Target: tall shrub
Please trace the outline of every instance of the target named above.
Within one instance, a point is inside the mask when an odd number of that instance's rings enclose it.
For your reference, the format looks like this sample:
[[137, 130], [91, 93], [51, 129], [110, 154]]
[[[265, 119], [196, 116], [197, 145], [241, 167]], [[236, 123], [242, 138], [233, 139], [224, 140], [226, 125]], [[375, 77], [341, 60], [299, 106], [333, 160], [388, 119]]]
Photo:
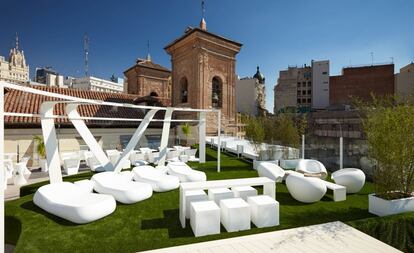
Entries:
[[265, 136], [265, 130], [263, 125], [260, 119], [255, 117], [249, 117], [245, 119], [245, 124], [246, 124], [245, 128], [246, 136], [247, 139], [252, 142], [255, 148], [256, 152], [259, 152], [261, 144], [264, 140]]
[[369, 149], [369, 155], [378, 163], [374, 170], [375, 192], [377, 196], [387, 199], [394, 199], [403, 197], [412, 196], [414, 189], [414, 106], [406, 103], [398, 104], [394, 103], [395, 100], [391, 98], [383, 99], [375, 99], [372, 104], [359, 105], [362, 113], [362, 119]]

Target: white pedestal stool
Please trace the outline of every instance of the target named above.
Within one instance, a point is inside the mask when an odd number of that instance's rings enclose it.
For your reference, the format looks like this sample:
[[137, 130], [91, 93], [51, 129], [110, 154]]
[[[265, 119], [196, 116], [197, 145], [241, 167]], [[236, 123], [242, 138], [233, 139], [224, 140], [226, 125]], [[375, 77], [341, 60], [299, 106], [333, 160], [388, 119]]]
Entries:
[[199, 202], [191, 202], [190, 223], [191, 227], [196, 237], [215, 234], [220, 234], [220, 209], [214, 201], [201, 201]]
[[186, 209], [186, 218], [190, 219], [191, 202], [206, 201], [208, 200], [208, 197], [204, 190], [192, 190], [190, 191], [186, 191], [185, 193]]
[[234, 193], [230, 190], [227, 188], [214, 188], [208, 190], [208, 195], [209, 199], [215, 201], [217, 205], [220, 205], [220, 200], [224, 199], [233, 198], [234, 198]]
[[249, 203], [251, 212], [251, 219], [254, 224], [259, 228], [275, 226], [279, 225], [279, 203], [272, 198], [266, 195], [260, 195], [256, 196], [248, 197], [247, 202]]
[[250, 186], [241, 186], [237, 187], [232, 187], [231, 190], [233, 191], [234, 195], [234, 197], [238, 198], [242, 198], [243, 200], [247, 201], [247, 197], [254, 196], [256, 196], [258, 193], [256, 189]]
[[220, 201], [221, 215], [221, 220], [223, 225], [228, 232], [232, 232], [237, 231], [246, 230], [250, 229], [250, 216], [251, 218], [250, 207], [248, 203], [240, 198], [234, 198], [230, 199], [223, 199]]

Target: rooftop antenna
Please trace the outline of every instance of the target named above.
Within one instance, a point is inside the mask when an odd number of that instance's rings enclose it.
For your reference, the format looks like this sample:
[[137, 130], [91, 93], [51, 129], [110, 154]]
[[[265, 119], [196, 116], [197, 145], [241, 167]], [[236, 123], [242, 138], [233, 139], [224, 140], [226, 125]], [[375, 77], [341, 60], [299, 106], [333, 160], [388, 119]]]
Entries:
[[374, 64], [374, 53], [372, 52], [370, 53], [371, 57], [371, 61], [373, 67]]
[[390, 57], [391, 61], [391, 63], [394, 63], [394, 57]]
[[85, 70], [85, 76], [87, 77], [89, 76], [88, 69], [89, 65], [88, 67], [88, 62], [89, 46], [89, 39], [87, 34], [85, 34], [84, 37], [84, 62], [85, 66], [83, 67], [85, 67], [84, 72]]
[[151, 61], [150, 50], [150, 42], [148, 39], [147, 44], [147, 61]]

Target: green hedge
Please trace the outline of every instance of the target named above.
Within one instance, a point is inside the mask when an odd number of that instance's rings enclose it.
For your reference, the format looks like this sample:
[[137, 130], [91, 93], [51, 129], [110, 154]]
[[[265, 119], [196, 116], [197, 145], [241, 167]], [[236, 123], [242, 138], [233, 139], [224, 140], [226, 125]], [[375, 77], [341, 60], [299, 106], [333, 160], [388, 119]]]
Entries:
[[406, 213], [404, 214], [396, 215], [384, 217], [380, 217], [370, 218], [347, 222], [351, 226], [367, 234], [404, 252], [414, 252], [414, 213]]

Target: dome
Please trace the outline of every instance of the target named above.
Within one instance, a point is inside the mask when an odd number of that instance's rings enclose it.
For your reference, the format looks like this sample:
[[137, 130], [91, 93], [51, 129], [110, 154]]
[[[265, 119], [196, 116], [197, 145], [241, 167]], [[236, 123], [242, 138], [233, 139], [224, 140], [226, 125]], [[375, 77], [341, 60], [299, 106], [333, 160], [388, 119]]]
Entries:
[[257, 71], [253, 77], [257, 79], [258, 80], [260, 84], [264, 84], [265, 82], [265, 77], [260, 73], [259, 66], [257, 66]]

